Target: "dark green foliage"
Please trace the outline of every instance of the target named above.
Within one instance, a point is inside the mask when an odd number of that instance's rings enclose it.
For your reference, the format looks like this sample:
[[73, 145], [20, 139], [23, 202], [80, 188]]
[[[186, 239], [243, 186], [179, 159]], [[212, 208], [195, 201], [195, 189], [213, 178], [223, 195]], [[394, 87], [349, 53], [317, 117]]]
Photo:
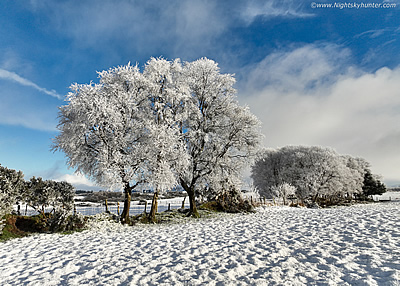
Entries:
[[372, 195], [381, 195], [386, 192], [386, 187], [381, 181], [377, 179], [372, 175], [370, 171], [367, 171], [364, 176], [364, 180], [362, 189], [364, 193], [362, 193], [364, 197], [368, 197]]

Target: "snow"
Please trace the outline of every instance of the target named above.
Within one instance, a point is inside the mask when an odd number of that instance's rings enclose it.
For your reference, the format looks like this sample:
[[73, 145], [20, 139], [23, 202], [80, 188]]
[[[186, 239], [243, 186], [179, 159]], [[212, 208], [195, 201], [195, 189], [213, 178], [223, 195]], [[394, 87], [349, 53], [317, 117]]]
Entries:
[[400, 285], [400, 202], [392, 202], [323, 209], [314, 209], [279, 207], [261, 207], [253, 214], [223, 215], [208, 219], [192, 220], [188, 223], [165, 225], [142, 225], [130, 227], [107, 223], [83, 232], [68, 235], [44, 234], [8, 241], [0, 244], [0, 279], [2, 285]]
[[396, 201], [400, 201], [400, 192], [394, 192], [388, 191], [381, 195], [373, 195], [373, 199], [376, 201], [383, 200]]

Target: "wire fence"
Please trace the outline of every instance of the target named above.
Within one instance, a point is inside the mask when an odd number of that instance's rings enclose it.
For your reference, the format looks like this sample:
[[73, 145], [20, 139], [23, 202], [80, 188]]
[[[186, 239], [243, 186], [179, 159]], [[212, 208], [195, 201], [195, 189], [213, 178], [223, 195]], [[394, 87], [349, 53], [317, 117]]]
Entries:
[[[89, 216], [94, 215], [108, 211], [113, 214], [120, 215], [123, 210], [123, 202], [113, 203], [109, 203], [107, 207], [105, 203], [100, 203], [82, 206], [78, 201], [75, 206], [76, 213]], [[158, 200], [158, 207], [157, 212], [161, 212], [165, 211], [169, 209], [178, 209], [183, 207], [187, 202], [187, 198], [173, 198], [175, 199], [162, 200]], [[129, 214], [134, 215], [140, 214], [144, 212], [150, 212], [151, 206], [151, 201], [146, 201], [148, 205], [144, 204], [140, 204], [136, 201], [132, 201], [131, 204]], [[37, 215], [38, 211], [25, 205], [21, 205], [19, 209], [18, 206], [14, 206], [14, 210], [22, 215], [30, 216]], [[48, 207], [43, 210], [48, 213], [53, 211], [53, 207]], [[90, 204], [88, 203], [82, 203], [85, 204]]]
[[[81, 206], [77, 202], [75, 206], [76, 212], [86, 216], [94, 215], [108, 211], [113, 214], [120, 215], [123, 210], [123, 202], [119, 202], [119, 207], [116, 203], [108, 204], [107, 209], [105, 203], [100, 203], [91, 205]], [[180, 197], [175, 199], [159, 200], [158, 203], [158, 207], [157, 212], [161, 212], [165, 211], [169, 209], [178, 209], [189, 203], [187, 198]], [[136, 201], [132, 201], [129, 214], [133, 215], [137, 215], [145, 212], [150, 212], [151, 206], [151, 201], [147, 201], [147, 206]], [[382, 196], [373, 196], [374, 201], [379, 201], [383, 202], [388, 201], [400, 201], [400, 192], [395, 193], [389, 192]], [[259, 204], [263, 205], [268, 204], [277, 204], [284, 203], [279, 200], [271, 200], [257, 197], [253, 198], [251, 195], [250, 197], [246, 199], [250, 199], [252, 204]], [[22, 215], [30, 216], [38, 214], [38, 211], [29, 207], [26, 207], [26, 205], [21, 205], [18, 212]], [[53, 211], [53, 207], [49, 207], [44, 210], [47, 213]], [[17, 214], [18, 211], [18, 207], [14, 205], [14, 209]]]
[[[120, 215], [123, 210], [123, 203], [120, 203], [120, 206], [116, 205], [108, 205], [108, 209], [104, 204], [102, 204], [95, 206], [87, 206], [83, 207], [77, 206], [76, 208], [76, 212], [85, 215], [95, 215], [99, 213], [105, 212], [107, 210], [113, 214]], [[145, 205], [134, 204], [130, 206], [129, 212], [131, 215], [135, 215], [150, 211], [151, 206], [151, 202]], [[177, 202], [165, 203], [159, 202], [157, 212], [161, 212], [165, 211], [169, 209], [178, 209], [182, 207], [182, 202], [176, 203]]]

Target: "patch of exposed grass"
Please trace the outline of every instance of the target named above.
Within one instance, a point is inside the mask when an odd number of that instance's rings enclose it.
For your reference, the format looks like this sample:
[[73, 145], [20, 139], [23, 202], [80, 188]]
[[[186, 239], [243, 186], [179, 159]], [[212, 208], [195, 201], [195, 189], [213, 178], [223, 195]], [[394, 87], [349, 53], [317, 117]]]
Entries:
[[[142, 224], [165, 224], [184, 223], [193, 220], [198, 219], [188, 215], [188, 209], [182, 210], [177, 209], [173, 209], [173, 210], [161, 212], [162, 213], [156, 213], [155, 218], [155, 222], [153, 222], [149, 219], [148, 214], [143, 213], [132, 217], [131, 220], [132, 225], [139, 223]], [[204, 209], [198, 209], [199, 215], [200, 213], [200, 218], [209, 218], [218, 215], [216, 211], [208, 209], [202, 208]]]
[[199, 206], [199, 210], [206, 210], [216, 212], [223, 212], [224, 210], [219, 202], [215, 201], [208, 201]]
[[81, 223], [80, 221], [74, 222], [73, 220], [73, 216], [69, 217], [67, 222], [70, 222], [70, 227], [63, 229], [49, 229], [51, 216], [50, 217], [48, 213], [45, 218], [43, 215], [28, 216], [24, 216], [8, 214], [2, 218], [5, 224], [4, 228], [0, 233], [0, 241], [4, 241], [15, 238], [19, 238], [31, 235], [36, 233], [40, 233], [57, 232], [64, 234], [68, 234], [76, 232], [82, 230], [84, 222]]
[[15, 238], [20, 238], [29, 235], [28, 233], [24, 231], [19, 229], [16, 225], [17, 220], [17, 216], [13, 215], [6, 215], [3, 217], [4, 223], [5, 221], [5, 226], [0, 235], [0, 241], [4, 241]]

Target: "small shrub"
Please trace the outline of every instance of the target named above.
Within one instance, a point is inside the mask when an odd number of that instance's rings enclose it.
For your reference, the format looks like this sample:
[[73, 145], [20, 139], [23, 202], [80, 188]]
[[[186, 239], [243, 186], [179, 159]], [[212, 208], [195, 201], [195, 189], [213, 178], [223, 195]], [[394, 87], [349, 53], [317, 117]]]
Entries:
[[41, 215], [31, 216], [15, 216], [16, 218], [16, 222], [15, 224], [18, 229], [24, 232], [29, 233], [38, 233], [50, 231], [49, 230], [47, 222], [47, 218], [40, 214]]
[[208, 201], [199, 206], [199, 209], [204, 210], [208, 210], [218, 212], [222, 212], [223, 210], [222, 206], [216, 201]]
[[222, 194], [217, 197], [215, 201], [210, 201], [204, 204], [199, 208], [215, 211], [232, 213], [247, 212], [253, 212], [254, 208], [252, 204], [247, 200], [243, 199], [239, 190], [232, 188], [229, 190], [225, 190]]
[[82, 230], [85, 226], [86, 220], [84, 216], [80, 214], [71, 215], [69, 212], [60, 210], [61, 211], [57, 211], [49, 218], [48, 223], [50, 231], [55, 232], [77, 231]]

